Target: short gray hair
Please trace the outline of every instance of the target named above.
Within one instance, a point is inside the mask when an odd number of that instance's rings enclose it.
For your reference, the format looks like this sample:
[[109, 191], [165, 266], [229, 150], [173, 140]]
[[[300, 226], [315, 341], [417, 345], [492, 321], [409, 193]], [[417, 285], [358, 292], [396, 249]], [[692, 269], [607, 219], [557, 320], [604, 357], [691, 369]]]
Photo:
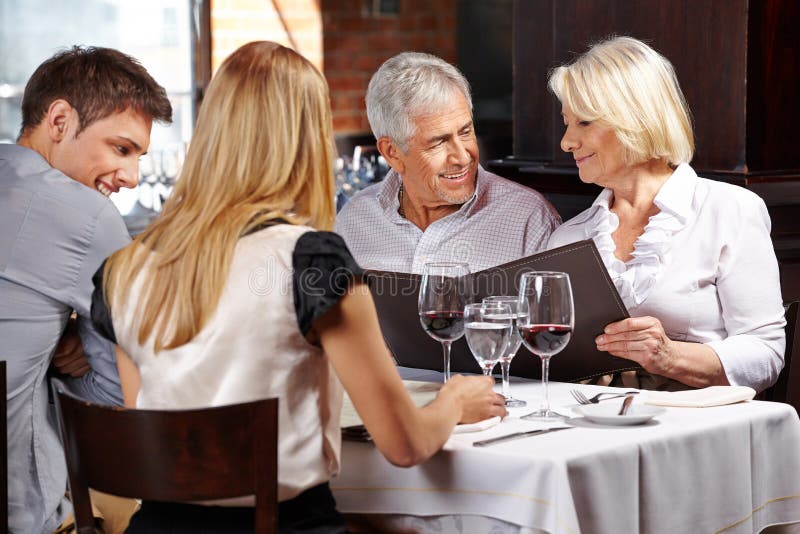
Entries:
[[408, 141], [414, 133], [413, 117], [440, 109], [449, 107], [454, 90], [461, 91], [472, 111], [472, 104], [469, 83], [457, 68], [438, 57], [429, 54], [416, 52], [404, 52], [393, 57], [384, 62], [371, 78], [366, 95], [366, 106], [369, 123], [375, 138], [388, 137], [394, 140], [404, 152], [408, 150]]

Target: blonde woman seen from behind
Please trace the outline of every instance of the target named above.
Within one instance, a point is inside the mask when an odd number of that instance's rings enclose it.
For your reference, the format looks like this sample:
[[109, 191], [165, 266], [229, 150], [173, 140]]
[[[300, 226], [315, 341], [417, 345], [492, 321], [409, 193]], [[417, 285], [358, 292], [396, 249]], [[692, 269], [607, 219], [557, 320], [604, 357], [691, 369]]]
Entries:
[[[290, 49], [267, 41], [243, 45], [223, 63], [207, 90], [183, 171], [160, 217], [128, 247], [111, 256], [97, 276], [92, 318], [120, 346], [119, 365], [127, 405], [143, 408], [187, 408], [240, 402], [279, 396], [279, 519], [281, 532], [344, 532], [344, 527], [327, 483], [340, 467], [340, 415], [343, 385], [380, 451], [395, 465], [410, 466], [422, 462], [440, 449], [458, 422], [472, 422], [506, 413], [502, 398], [492, 391], [493, 380], [482, 377], [453, 377], [428, 407], [414, 407], [383, 342], [372, 298], [361, 278], [361, 271], [339, 236], [328, 231], [333, 225], [333, 150], [328, 90], [324, 78], [309, 62]], [[131, 523], [131, 532], [159, 532], [173, 519], [187, 532], [218, 525], [220, 533], [252, 529], [252, 509], [220, 506], [144, 504]]]
[[759, 392], [775, 382], [783, 365], [785, 333], [777, 262], [770, 238], [770, 220], [763, 200], [743, 188], [698, 177], [690, 165], [695, 144], [688, 107], [670, 62], [643, 42], [627, 37], [617, 37], [593, 45], [587, 52], [550, 73], [549, 86], [561, 103], [565, 130], [560, 147], [573, 155], [581, 180], [605, 188], [590, 208], [558, 228], [550, 238], [549, 248], [584, 239], [593, 239], [615, 284], [632, 317], [606, 326], [604, 333], [596, 338], [597, 349], [640, 363], [645, 370], [636, 377], [622, 376], [624, 385], [657, 389], [677, 389], [729, 384], [750, 386]]

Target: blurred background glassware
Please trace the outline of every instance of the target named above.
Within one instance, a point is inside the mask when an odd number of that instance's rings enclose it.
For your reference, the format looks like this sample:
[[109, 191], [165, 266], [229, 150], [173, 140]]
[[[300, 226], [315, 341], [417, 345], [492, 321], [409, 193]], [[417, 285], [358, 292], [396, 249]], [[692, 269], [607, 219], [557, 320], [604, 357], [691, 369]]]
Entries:
[[159, 211], [164, 202], [171, 194], [175, 182], [178, 178], [185, 159], [186, 151], [186, 143], [176, 143], [165, 146], [161, 151], [161, 173], [157, 183], [155, 189], [159, 204]]
[[418, 309], [421, 325], [428, 335], [441, 342], [443, 350], [443, 367], [444, 383], [450, 378], [450, 354], [452, 342], [460, 338], [464, 333], [464, 311], [466, 304], [472, 301], [472, 288], [469, 278], [469, 268], [467, 263], [433, 262], [424, 265], [418, 300]]
[[139, 182], [138, 193], [139, 203], [146, 208], [156, 213], [159, 211], [155, 208], [154, 193], [154, 185], [158, 180], [158, 171], [155, 160], [157, 156], [154, 155], [154, 149], [139, 157], [139, 173], [140, 177]]
[[129, 210], [123, 214], [123, 219], [130, 234], [134, 236], [142, 232], [158, 214], [160, 209], [160, 204], [155, 204], [155, 198], [154, 185], [158, 178], [153, 149], [139, 157], [139, 185], [133, 190], [127, 190], [123, 189], [114, 195], [135, 195], [136, 199]]
[[355, 193], [375, 183], [381, 182], [389, 170], [389, 166], [374, 145], [358, 145], [354, 147], [352, 157], [343, 154], [335, 160], [334, 168], [336, 187], [336, 207], [338, 212]]
[[349, 157], [345, 155], [337, 158], [334, 163], [335, 183], [335, 188], [336, 208], [337, 212], [341, 209], [355, 192], [350, 182], [350, 174], [352, 174], [352, 165]]
[[359, 174], [359, 178], [368, 185], [382, 181], [389, 170], [389, 166], [375, 145], [359, 145], [354, 148], [353, 159], [354, 170]]
[[506, 407], [523, 407], [527, 405], [527, 401], [520, 399], [515, 399], [511, 396], [510, 389], [510, 365], [522, 342], [522, 340], [517, 329], [518, 307], [518, 296], [490, 296], [483, 299], [484, 304], [499, 303], [506, 304], [510, 309], [512, 328], [506, 351], [501, 357], [500, 362], [502, 378], [502, 393], [506, 400]]
[[[162, 148], [153, 148], [139, 158], [139, 186], [133, 190], [122, 190], [114, 195], [122, 196], [133, 195], [137, 198], [131, 205], [130, 209], [120, 209], [130, 234], [135, 235], [142, 232], [158, 215], [162, 210], [164, 202], [171, 195], [175, 181], [178, 179], [186, 155], [187, 143], [183, 142], [169, 143]], [[118, 207], [121, 202], [117, 201]]]
[[510, 307], [504, 303], [483, 302], [467, 304], [464, 310], [464, 331], [469, 348], [485, 376], [490, 376], [495, 366], [506, 353], [511, 335], [512, 329], [512, 316]]

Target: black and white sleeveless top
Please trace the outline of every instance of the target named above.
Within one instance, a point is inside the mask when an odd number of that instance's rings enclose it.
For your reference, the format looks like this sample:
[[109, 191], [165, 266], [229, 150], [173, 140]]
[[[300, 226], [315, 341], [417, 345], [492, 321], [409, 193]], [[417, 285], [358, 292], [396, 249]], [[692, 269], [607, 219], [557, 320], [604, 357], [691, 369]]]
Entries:
[[237, 244], [225, 287], [214, 315], [196, 337], [181, 347], [154, 353], [151, 340], [141, 346], [137, 341], [139, 323], [134, 313], [136, 299], [141, 290], [141, 276], [132, 281], [131, 299], [121, 303], [110, 314], [102, 300], [102, 266], [95, 278], [92, 317], [99, 330], [120, 345], [137, 365], [141, 374], [141, 387], [136, 406], [143, 409], [182, 409], [222, 405], [272, 397], [279, 397], [279, 501], [287, 500], [316, 485], [327, 481], [338, 472], [340, 460], [340, 434], [339, 421], [342, 402], [342, 387], [321, 348], [310, 344], [305, 337], [315, 320], [336, 304], [362, 272], [339, 236], [330, 232], [318, 232], [308, 227], [279, 223], [256, 231], [241, 238]]

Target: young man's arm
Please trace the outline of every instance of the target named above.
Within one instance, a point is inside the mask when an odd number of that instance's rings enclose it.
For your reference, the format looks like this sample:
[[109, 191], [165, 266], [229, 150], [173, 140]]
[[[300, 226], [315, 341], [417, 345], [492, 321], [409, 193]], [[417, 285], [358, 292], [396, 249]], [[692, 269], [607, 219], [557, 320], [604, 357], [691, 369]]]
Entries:
[[73, 305], [78, 315], [78, 329], [91, 370], [84, 375], [76, 378], [68, 377], [64, 378], [65, 385], [74, 394], [91, 401], [104, 404], [121, 405], [123, 400], [116, 360], [115, 345], [100, 335], [93, 326], [90, 319], [91, 298], [94, 287], [92, 277], [97, 269], [108, 256], [131, 241], [123, 221], [111, 202], [98, 216], [96, 223], [93, 242], [85, 257]]

